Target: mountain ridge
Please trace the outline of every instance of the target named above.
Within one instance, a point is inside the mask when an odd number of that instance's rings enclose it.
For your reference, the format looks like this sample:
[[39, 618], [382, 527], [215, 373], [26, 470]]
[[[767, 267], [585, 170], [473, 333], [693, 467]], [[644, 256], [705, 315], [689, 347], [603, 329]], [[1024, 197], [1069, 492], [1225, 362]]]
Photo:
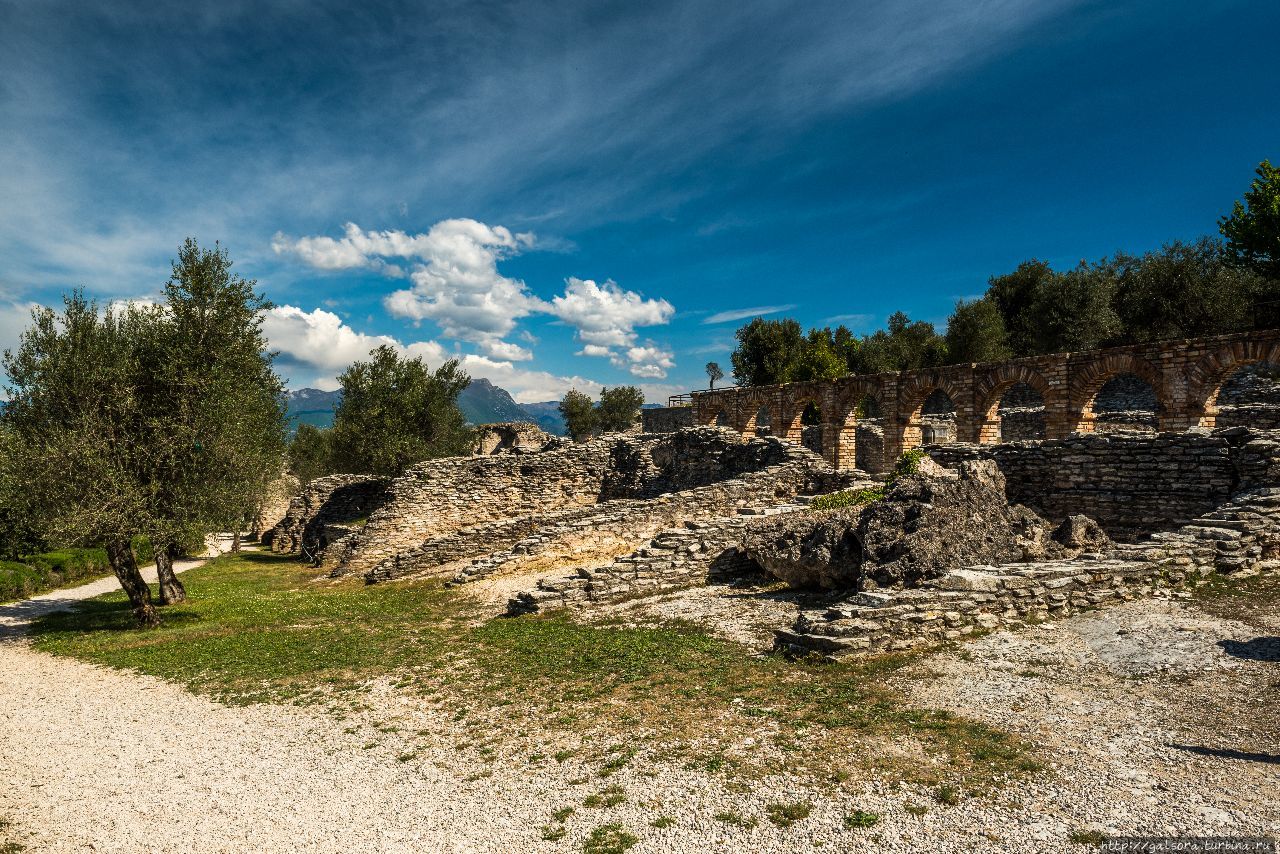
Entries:
[[[517, 403], [506, 390], [483, 378], [475, 378], [459, 396], [457, 404], [469, 423], [474, 425], [512, 421], [528, 421], [555, 435], [564, 435], [565, 429], [563, 419], [558, 412], [558, 401], [523, 404]], [[341, 390], [328, 391], [312, 388], [303, 388], [287, 393], [287, 416], [294, 426], [304, 423], [321, 428], [331, 427], [335, 410], [341, 400]]]

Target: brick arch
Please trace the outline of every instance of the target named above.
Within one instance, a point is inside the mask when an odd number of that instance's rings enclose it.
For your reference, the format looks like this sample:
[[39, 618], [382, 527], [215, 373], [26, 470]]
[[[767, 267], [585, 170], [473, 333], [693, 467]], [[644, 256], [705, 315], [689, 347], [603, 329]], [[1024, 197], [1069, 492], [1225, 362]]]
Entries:
[[769, 395], [758, 393], [746, 395], [741, 402], [739, 413], [739, 428], [746, 438], [754, 437], [758, 427], [757, 420], [760, 409], [766, 410], [769, 416], [771, 430], [775, 431], [782, 422], [781, 414]]
[[1224, 346], [1193, 364], [1187, 371], [1189, 390], [1189, 405], [1192, 409], [1191, 422], [1196, 425], [1211, 428], [1215, 426], [1218, 413], [1217, 400], [1225, 381], [1238, 370], [1249, 365], [1265, 362], [1280, 365], [1280, 342], [1240, 341]]
[[[865, 460], [857, 444], [858, 423], [861, 419], [857, 410], [863, 400], [869, 397], [876, 401], [882, 417], [886, 413], [885, 390], [879, 379], [872, 377], [847, 377], [837, 381], [832, 400], [830, 412], [823, 411], [824, 420], [831, 426], [833, 432], [827, 457], [834, 467], [847, 470], [860, 467], [868, 471], [879, 471], [883, 465], [880, 451]], [[824, 444], [829, 439], [824, 432]]]
[[830, 419], [830, 404], [824, 404], [824, 397], [819, 388], [807, 388], [789, 396], [786, 402], [784, 415], [781, 421], [775, 426], [775, 434], [791, 441], [799, 441], [799, 433], [801, 429], [801, 419], [809, 404], [813, 404], [821, 413], [824, 422]]
[[945, 377], [928, 372], [909, 377], [899, 388], [897, 412], [898, 418], [897, 435], [899, 448], [904, 451], [920, 446], [922, 439], [920, 421], [922, 408], [928, 397], [937, 391], [942, 390], [951, 401], [957, 416], [957, 433], [962, 439], [969, 433], [967, 425], [963, 423], [962, 412], [964, 397], [961, 391]]
[[1108, 380], [1124, 374], [1132, 374], [1147, 382], [1154, 391], [1157, 402], [1157, 424], [1164, 419], [1170, 408], [1160, 371], [1147, 360], [1131, 353], [1109, 353], [1094, 360], [1081, 367], [1072, 384], [1076, 391], [1075, 402], [1075, 430], [1082, 432], [1092, 432], [1094, 419], [1093, 406], [1098, 393]]
[[1002, 364], [980, 377], [975, 385], [975, 397], [978, 407], [975, 413], [979, 424], [978, 442], [983, 443], [997, 443], [1001, 441], [999, 407], [1006, 390], [1019, 383], [1026, 383], [1041, 395], [1047, 414], [1057, 401], [1057, 392], [1040, 372], [1026, 365], [1014, 364]]
[[737, 408], [737, 401], [731, 393], [717, 393], [699, 402], [697, 409], [698, 423], [702, 426], [715, 426], [720, 415], [724, 416], [726, 424], [733, 425], [735, 421], [733, 415]]

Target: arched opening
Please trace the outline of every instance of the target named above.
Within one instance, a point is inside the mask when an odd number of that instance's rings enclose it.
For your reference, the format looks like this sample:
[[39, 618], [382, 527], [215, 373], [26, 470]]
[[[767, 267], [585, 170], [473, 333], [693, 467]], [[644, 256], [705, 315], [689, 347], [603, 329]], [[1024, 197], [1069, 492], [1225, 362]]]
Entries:
[[761, 405], [757, 411], [753, 420], [754, 432], [756, 436], [763, 437], [771, 435], [772, 431], [772, 418], [769, 408], [765, 405]]
[[884, 462], [885, 430], [882, 408], [878, 399], [869, 394], [862, 397], [855, 409], [856, 422], [854, 426], [854, 451], [857, 467], [870, 473], [881, 473], [885, 468]]
[[1155, 433], [1158, 427], [1159, 411], [1158, 395], [1150, 382], [1132, 373], [1120, 373], [1109, 378], [1099, 389], [1092, 402], [1094, 432], [1122, 432]]
[[815, 402], [810, 401], [804, 407], [799, 416], [800, 432], [800, 442], [802, 446], [820, 455], [823, 453], [823, 419], [821, 410]]
[[1227, 374], [1218, 389], [1213, 402], [1217, 412], [1214, 426], [1220, 428], [1238, 426], [1246, 426], [1264, 429], [1280, 429], [1280, 365], [1269, 361], [1261, 361], [1244, 365]]
[[920, 409], [919, 421], [920, 445], [955, 443], [957, 439], [956, 408], [951, 398], [942, 388], [934, 390], [924, 401]]
[[1000, 397], [997, 409], [997, 413], [1000, 423], [1000, 441], [1005, 442], [1024, 440], [1038, 440], [1046, 438], [1045, 401], [1040, 392], [1028, 383], [1019, 381], [1009, 386]]
[[711, 422], [713, 426], [720, 427], [729, 427], [731, 424], [730, 420], [726, 412], [721, 408], [716, 414]]

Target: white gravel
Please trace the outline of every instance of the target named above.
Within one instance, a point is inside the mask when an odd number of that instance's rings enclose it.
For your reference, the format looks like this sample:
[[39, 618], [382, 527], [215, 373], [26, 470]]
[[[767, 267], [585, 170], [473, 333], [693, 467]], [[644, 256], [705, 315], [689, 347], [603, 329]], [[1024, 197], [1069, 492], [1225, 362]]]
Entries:
[[[500, 746], [494, 762], [456, 748], [470, 734], [445, 714], [380, 682], [360, 698], [367, 708], [341, 721], [319, 708], [266, 705], [228, 708], [160, 680], [34, 652], [19, 636], [0, 641], [0, 817], [12, 821], [9, 837], [33, 850], [60, 852], [350, 852], [579, 851], [592, 828], [615, 821], [640, 838], [632, 852], [777, 851], [1090, 851], [1067, 841], [1073, 831], [1275, 834], [1280, 826], [1280, 767], [1258, 745], [1276, 745], [1273, 716], [1249, 717], [1250, 699], [1280, 678], [1274, 662], [1230, 659], [1215, 639], [1246, 639], [1258, 629], [1213, 618], [1179, 603], [1137, 603], [1017, 633], [1001, 632], [928, 660], [902, 685], [918, 703], [956, 709], [1039, 742], [1051, 767], [1032, 782], [946, 807], [926, 793], [880, 779], [821, 784], [788, 778], [736, 781], [639, 758], [607, 780], [598, 776], [599, 763], [528, 761], [540, 742], [535, 731], [521, 745]], [[1136, 658], [1113, 642], [1127, 636], [1146, 649], [1186, 633], [1176, 655], [1196, 662], [1173, 673], [1145, 664], [1138, 680], [1125, 667]], [[789, 828], [774, 827], [764, 815], [768, 803], [812, 801], [813, 814]], [[613, 807], [587, 808], [582, 800], [612, 784], [621, 785], [627, 800]], [[553, 811], [572, 805], [563, 840], [541, 839]], [[883, 816], [873, 829], [848, 830], [843, 817], [857, 808]], [[1238, 749], [1256, 758], [1196, 754], [1173, 744]], [[754, 828], [736, 828], [713, 817], [730, 810], [757, 821]], [[1205, 700], [1233, 692], [1243, 699], [1209, 715]], [[617, 741], [643, 747], [643, 740], [619, 732]], [[675, 820], [665, 829], [650, 826], [661, 815]], [[912, 804], [928, 807], [922, 816], [907, 811]]]

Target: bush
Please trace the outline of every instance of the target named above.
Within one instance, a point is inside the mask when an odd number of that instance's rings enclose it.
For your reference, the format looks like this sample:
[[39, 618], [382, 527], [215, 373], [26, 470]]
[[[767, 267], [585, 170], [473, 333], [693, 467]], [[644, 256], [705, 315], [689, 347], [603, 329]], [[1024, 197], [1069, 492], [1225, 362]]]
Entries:
[[[26, 598], [44, 591], [102, 577], [112, 573], [105, 549], [70, 548], [26, 556], [20, 561], [0, 561], [0, 602]], [[134, 542], [140, 564], [151, 560], [150, 544], [140, 537], [140, 542]]]

